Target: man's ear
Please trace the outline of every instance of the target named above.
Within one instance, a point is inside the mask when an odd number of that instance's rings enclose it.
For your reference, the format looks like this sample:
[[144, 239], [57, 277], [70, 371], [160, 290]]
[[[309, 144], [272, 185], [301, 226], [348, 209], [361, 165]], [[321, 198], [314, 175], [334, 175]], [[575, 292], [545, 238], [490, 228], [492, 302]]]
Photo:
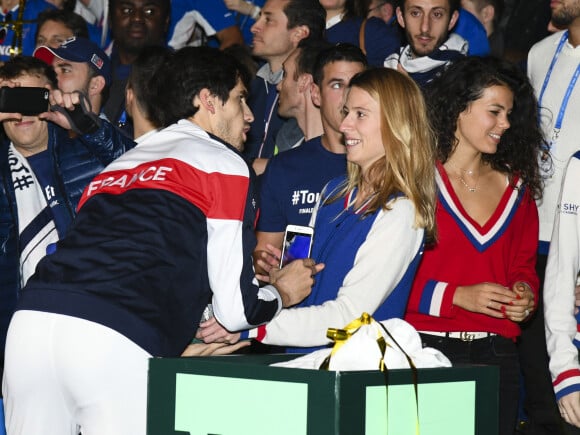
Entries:
[[455, 25], [459, 17], [459, 11], [455, 10], [452, 15], [448, 26], [448, 30], [450, 31]]
[[103, 76], [99, 75], [98, 76], [92, 77], [89, 82], [88, 91], [89, 96], [92, 96], [97, 95], [101, 93], [106, 84], [105, 78]]
[[127, 112], [129, 116], [133, 116], [133, 114], [131, 113], [135, 97], [133, 89], [129, 87], [127, 87], [125, 91], [125, 105]]
[[399, 24], [402, 28], [405, 28], [405, 24], [404, 20], [403, 13], [400, 7], [397, 7], [396, 10], [396, 17]]
[[199, 107], [204, 109], [208, 112], [212, 114], [217, 113], [215, 108], [218, 101], [217, 97], [210, 92], [208, 88], [203, 88], [200, 92], [198, 96], [194, 97], [194, 99], [192, 103], [195, 107], [197, 99], [198, 101]]
[[310, 91], [310, 86], [313, 82], [311, 74], [304, 73], [299, 76], [298, 79], [297, 84], [298, 82], [298, 88], [301, 93], [303, 93], [307, 91]]
[[309, 36], [310, 32], [310, 29], [305, 25], [299, 25], [294, 28], [291, 33], [290, 36], [291, 41], [295, 47], [299, 44], [301, 40], [305, 39]]
[[484, 24], [486, 24], [490, 23], [494, 20], [495, 14], [495, 8], [491, 5], [487, 5], [481, 10], [481, 14]]
[[318, 85], [316, 83], [312, 82], [310, 91], [311, 93], [311, 97], [313, 105], [319, 108], [321, 104], [320, 89]]
[[128, 86], [125, 91], [125, 97], [126, 105], [132, 104], [132, 103], [134, 99], [135, 98], [133, 89], [132, 88]]

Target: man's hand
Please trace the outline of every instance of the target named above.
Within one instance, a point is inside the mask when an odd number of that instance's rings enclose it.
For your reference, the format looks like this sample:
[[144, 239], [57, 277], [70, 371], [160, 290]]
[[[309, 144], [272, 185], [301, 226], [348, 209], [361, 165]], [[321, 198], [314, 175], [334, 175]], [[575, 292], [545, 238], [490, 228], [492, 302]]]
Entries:
[[250, 345], [251, 341], [242, 341], [232, 345], [228, 345], [227, 343], [196, 343], [188, 345], [184, 351], [181, 356], [183, 357], [202, 356], [206, 356], [225, 355], [230, 354], [242, 348]]
[[576, 391], [562, 397], [558, 402], [558, 406], [562, 417], [566, 422], [570, 424], [580, 428], [580, 392]]
[[[63, 107], [68, 110], [73, 110], [75, 104], [80, 104], [80, 97], [77, 92], [69, 93], [65, 93], [57, 89], [51, 91], [49, 97], [49, 102], [51, 106], [55, 106], [55, 105]], [[49, 111], [51, 112], [46, 112], [40, 115], [41, 118], [52, 122], [67, 130], [71, 130], [71, 125], [68, 119], [63, 114], [56, 111]]]
[[196, 338], [205, 342], [206, 343], [219, 342], [229, 344], [237, 343], [240, 339], [240, 333], [233, 333], [224, 328], [221, 324], [218, 323], [214, 316], [206, 321], [202, 322], [196, 334]]
[[256, 175], [260, 175], [264, 173], [266, 168], [269, 161], [269, 159], [263, 158], [256, 158], [253, 163], [252, 166], [256, 174]]
[[269, 281], [278, 291], [282, 299], [283, 307], [286, 308], [297, 304], [303, 300], [310, 294], [312, 286], [314, 283], [314, 276], [324, 268], [324, 264], [320, 263], [317, 265], [313, 259], [304, 259], [296, 260], [288, 264], [281, 269], [271, 268], [269, 275]]
[[324, 263], [317, 264], [311, 259], [306, 259], [296, 260], [288, 264], [281, 269], [277, 268], [280, 262], [281, 250], [273, 245], [266, 244], [265, 250], [260, 252], [259, 257], [256, 261], [258, 267], [269, 274], [255, 274], [259, 280], [273, 285], [280, 293], [283, 303], [283, 307], [290, 307], [300, 302], [310, 294], [311, 288], [314, 283], [314, 276], [324, 268]]

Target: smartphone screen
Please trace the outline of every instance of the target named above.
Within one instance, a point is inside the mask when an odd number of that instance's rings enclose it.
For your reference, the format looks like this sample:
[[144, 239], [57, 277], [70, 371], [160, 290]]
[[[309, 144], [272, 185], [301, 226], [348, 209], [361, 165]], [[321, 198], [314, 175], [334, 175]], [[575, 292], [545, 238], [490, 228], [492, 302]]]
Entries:
[[285, 234], [280, 265], [282, 267], [295, 259], [309, 258], [313, 239], [313, 229], [310, 227], [288, 225], [286, 229]]

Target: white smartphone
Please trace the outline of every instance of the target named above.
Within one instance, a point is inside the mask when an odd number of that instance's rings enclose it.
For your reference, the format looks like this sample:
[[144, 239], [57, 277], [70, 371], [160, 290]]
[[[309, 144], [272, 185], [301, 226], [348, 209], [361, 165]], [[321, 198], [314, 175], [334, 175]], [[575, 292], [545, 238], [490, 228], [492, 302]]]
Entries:
[[306, 258], [310, 256], [314, 233], [313, 227], [293, 225], [287, 225], [285, 232], [280, 263], [280, 268], [292, 261], [297, 259]]

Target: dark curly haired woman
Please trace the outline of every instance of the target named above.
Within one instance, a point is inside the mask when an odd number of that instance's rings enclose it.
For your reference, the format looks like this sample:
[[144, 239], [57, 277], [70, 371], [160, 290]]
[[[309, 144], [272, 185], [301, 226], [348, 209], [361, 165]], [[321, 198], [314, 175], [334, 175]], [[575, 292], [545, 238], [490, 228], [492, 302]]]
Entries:
[[474, 363], [498, 365], [500, 369], [499, 413], [499, 434], [513, 434], [516, 423], [519, 385], [519, 365], [515, 341], [520, 334], [519, 323], [525, 321], [536, 306], [538, 279], [535, 271], [536, 251], [538, 240], [538, 215], [534, 199], [541, 197], [542, 184], [537, 160], [543, 141], [537, 122], [537, 106], [533, 91], [526, 77], [512, 64], [491, 58], [468, 57], [455, 63], [426, 90], [430, 119], [438, 138], [436, 179], [438, 188], [436, 219], [439, 237], [430, 249], [426, 249], [412, 288], [406, 319], [421, 333], [424, 344], [441, 350], [454, 363]]

